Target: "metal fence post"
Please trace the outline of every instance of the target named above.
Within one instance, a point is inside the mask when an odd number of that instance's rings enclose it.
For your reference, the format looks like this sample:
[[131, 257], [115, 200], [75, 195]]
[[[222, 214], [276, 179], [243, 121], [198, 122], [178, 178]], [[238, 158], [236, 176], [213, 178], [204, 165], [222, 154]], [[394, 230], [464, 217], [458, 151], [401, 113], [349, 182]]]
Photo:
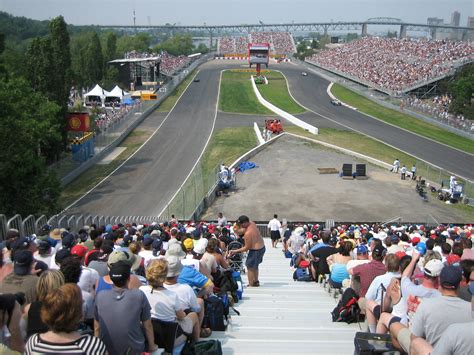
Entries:
[[10, 229], [15, 229], [19, 231], [20, 235], [20, 236], [24, 236], [24, 232], [22, 228], [22, 219], [20, 215], [18, 214], [17, 214], [11, 218], [7, 221], [7, 230]]
[[196, 185], [196, 181], [194, 181], [194, 204], [193, 211], [196, 208], [197, 204], [197, 200]]
[[0, 214], [0, 241], [1, 241], [5, 240], [7, 231], [7, 220], [6, 215], [2, 214]]
[[182, 192], [182, 203], [183, 201], [182, 206], [183, 204], [182, 218], [183, 220], [186, 219], [185, 214], [185, 195], [184, 191], [180, 191]]
[[25, 236], [29, 236], [35, 233], [35, 219], [34, 215], [29, 215], [27, 218], [22, 221], [22, 230]]
[[45, 215], [41, 215], [40, 217], [36, 219], [35, 225], [35, 229], [37, 233], [43, 226], [47, 224], [47, 219]]

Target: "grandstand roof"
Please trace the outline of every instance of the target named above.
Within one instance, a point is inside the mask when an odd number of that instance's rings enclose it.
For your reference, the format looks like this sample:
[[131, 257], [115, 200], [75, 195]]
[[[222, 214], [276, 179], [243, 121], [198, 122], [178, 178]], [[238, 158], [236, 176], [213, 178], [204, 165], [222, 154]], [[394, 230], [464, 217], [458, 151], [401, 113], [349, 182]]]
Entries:
[[132, 58], [128, 59], [126, 58], [113, 60], [108, 62], [109, 63], [133, 63], [140, 62], [155, 61], [160, 61], [161, 59], [160, 55], [155, 57], [151, 57], [137, 58]]

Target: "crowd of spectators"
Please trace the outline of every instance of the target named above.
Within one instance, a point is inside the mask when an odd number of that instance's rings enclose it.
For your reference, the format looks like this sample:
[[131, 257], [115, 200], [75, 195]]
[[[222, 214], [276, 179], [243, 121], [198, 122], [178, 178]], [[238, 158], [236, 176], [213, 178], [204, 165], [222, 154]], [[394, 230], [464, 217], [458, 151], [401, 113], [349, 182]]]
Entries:
[[231, 53], [238, 53], [235, 48], [236, 40], [234, 37], [222, 37], [219, 39], [218, 50], [219, 52], [224, 54]]
[[293, 40], [291, 34], [287, 32], [272, 32], [271, 34], [273, 46], [276, 53], [280, 53], [284, 54], [295, 53], [296, 51], [295, 45]]
[[333, 290], [339, 290], [343, 300], [345, 294], [354, 294], [368, 332], [376, 334], [390, 334], [395, 347], [409, 354], [474, 354], [472, 335], [474, 327], [472, 303], [474, 292], [474, 251], [472, 244], [474, 225], [455, 226], [451, 225], [428, 226], [424, 225], [391, 225], [348, 224], [337, 225], [329, 230], [324, 230], [318, 225], [290, 226], [283, 231], [284, 250], [293, 255], [297, 268], [305, 262], [314, 282], [324, 281]]
[[5, 241], [0, 246], [0, 353], [5, 353], [10, 348], [12, 354], [21, 353], [29, 354], [46, 353], [121, 354], [152, 352], [156, 350], [157, 337], [170, 338], [162, 324], [178, 323], [178, 332], [172, 334], [171, 345], [182, 345], [188, 339], [196, 340], [210, 336], [212, 332], [204, 317], [204, 300], [220, 287], [226, 270], [230, 270], [231, 253], [226, 250], [231, 241], [241, 240], [244, 231], [237, 224], [231, 225], [221, 213], [217, 223], [179, 223], [173, 218], [169, 222], [146, 225], [122, 224], [99, 226], [95, 225], [85, 226], [77, 233], [44, 225], [35, 236], [21, 237], [16, 229], [8, 229]]
[[464, 131], [474, 133], [474, 121], [467, 119], [462, 115], [456, 115], [448, 112], [452, 100], [449, 95], [440, 95], [430, 99], [421, 99], [414, 96], [409, 96], [403, 99], [401, 106], [402, 109], [406, 107], [406, 108], [425, 113], [451, 126]]
[[141, 52], [134, 50], [125, 53], [124, 58], [127, 59], [136, 59], [147, 58], [160, 57], [160, 55], [159, 53], [151, 52]]
[[161, 55], [160, 71], [165, 74], [170, 76], [175, 74], [183, 69], [189, 65], [191, 61], [191, 59], [184, 55], [177, 56], [173, 56], [163, 51]]
[[160, 53], [150, 52], [142, 52], [133, 51], [125, 53], [125, 58], [128, 59], [149, 58], [156, 57], [160, 58], [160, 71], [166, 75], [174, 75], [186, 67], [190, 64], [191, 60], [190, 58], [184, 55], [174, 56], [170, 54], [165, 51], [161, 51]]
[[248, 52], [248, 44], [249, 42], [248, 37], [245, 36], [245, 37], [240, 36], [235, 38], [235, 53], [243, 53], [247, 54]]
[[96, 116], [95, 121], [95, 125], [98, 131], [101, 132], [106, 130], [110, 127], [123, 120], [133, 108], [139, 105], [139, 103], [135, 103], [134, 105], [125, 105], [118, 107], [114, 107], [110, 109], [102, 109]]
[[448, 74], [459, 65], [474, 60], [474, 44], [467, 42], [459, 42], [444, 40], [405, 39], [370, 37], [366, 37], [335, 48], [322, 51], [312, 56], [306, 60], [327, 69], [336, 71], [349, 76], [364, 83], [382, 90], [398, 93], [415, 86]]
[[246, 55], [248, 52], [248, 43], [269, 43], [272, 54], [290, 54], [296, 52], [295, 44], [290, 33], [284, 32], [252, 32], [249, 36], [231, 37], [227, 37], [225, 36], [220, 38], [219, 43], [218, 50], [220, 54]]

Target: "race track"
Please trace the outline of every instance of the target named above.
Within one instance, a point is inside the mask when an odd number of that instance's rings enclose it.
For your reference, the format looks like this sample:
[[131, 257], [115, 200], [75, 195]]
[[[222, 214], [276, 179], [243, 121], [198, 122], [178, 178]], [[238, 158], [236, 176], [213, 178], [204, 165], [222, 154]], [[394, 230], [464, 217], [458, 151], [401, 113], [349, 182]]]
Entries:
[[147, 216], [158, 215], [187, 177], [201, 153], [212, 131], [215, 117], [220, 71], [206, 64], [200, 67], [198, 76], [201, 82], [197, 83], [192, 82], [169, 115], [150, 140], [130, 159], [119, 169], [107, 179], [68, 210], [68, 214], [94, 214], [110, 216], [122, 216], [126, 215], [139, 216]]
[[[232, 114], [219, 113], [215, 122], [220, 70], [240, 66], [244, 63], [221, 62], [211, 61], [201, 66], [198, 76], [200, 83], [191, 83], [174, 108], [143, 147], [119, 169], [68, 209], [66, 214], [84, 214], [116, 216], [150, 216], [159, 214], [182, 184], [194, 166], [211, 134], [215, 123], [217, 129], [244, 125], [251, 126], [253, 121], [263, 122], [264, 117], [244, 116], [234, 118]], [[302, 66], [291, 64], [271, 64], [271, 69], [281, 70], [288, 79], [290, 90], [295, 99], [312, 111], [298, 117], [319, 127], [338, 127], [342, 129], [353, 129], [385, 142], [399, 149], [467, 178], [474, 179], [474, 155], [467, 154], [378, 121], [348, 108], [332, 106], [326, 92], [328, 82], [320, 77], [309, 72], [307, 77], [301, 77]]]
[[[445, 169], [458, 175], [474, 181], [474, 155], [462, 152], [431, 140], [390, 125], [343, 106], [337, 107], [332, 105], [326, 92], [329, 82], [300, 65], [284, 64], [271, 66], [283, 72], [287, 78], [290, 90], [294, 98], [304, 106], [323, 118], [329, 119], [343, 127], [352, 129], [384, 142], [400, 150]], [[308, 117], [305, 121], [317, 126], [318, 122]], [[303, 77], [301, 71], [306, 71], [309, 76]]]

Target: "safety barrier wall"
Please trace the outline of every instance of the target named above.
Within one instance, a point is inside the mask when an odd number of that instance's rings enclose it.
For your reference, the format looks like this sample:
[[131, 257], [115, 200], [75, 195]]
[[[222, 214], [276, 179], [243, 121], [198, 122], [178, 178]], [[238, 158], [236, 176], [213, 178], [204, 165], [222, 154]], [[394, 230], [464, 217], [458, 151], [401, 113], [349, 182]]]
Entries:
[[[170, 83], [166, 85], [166, 91], [155, 101], [145, 101], [139, 107], [132, 109], [132, 111], [114, 127], [109, 127], [105, 133], [97, 136], [97, 144], [101, 145], [102, 149], [97, 152], [92, 158], [79, 165], [71, 163], [71, 158], [55, 164], [50, 168], [56, 169], [59, 173], [62, 185], [66, 185], [74, 180], [84, 172], [107, 156], [146, 118], [169, 96], [173, 93], [175, 88], [185, 80], [192, 72], [192, 71], [213, 56], [209, 54], [192, 63], [185, 71], [174, 77]], [[66, 170], [65, 174], [62, 170]]]
[[284, 118], [292, 123], [297, 126], [303, 129], [308, 131], [313, 134], [318, 134], [318, 128], [315, 127], [305, 122], [286, 112], [272, 104], [263, 98], [258, 89], [255, 83], [253, 75], [251, 77], [251, 81], [253, 89], [260, 103], [278, 115]]

